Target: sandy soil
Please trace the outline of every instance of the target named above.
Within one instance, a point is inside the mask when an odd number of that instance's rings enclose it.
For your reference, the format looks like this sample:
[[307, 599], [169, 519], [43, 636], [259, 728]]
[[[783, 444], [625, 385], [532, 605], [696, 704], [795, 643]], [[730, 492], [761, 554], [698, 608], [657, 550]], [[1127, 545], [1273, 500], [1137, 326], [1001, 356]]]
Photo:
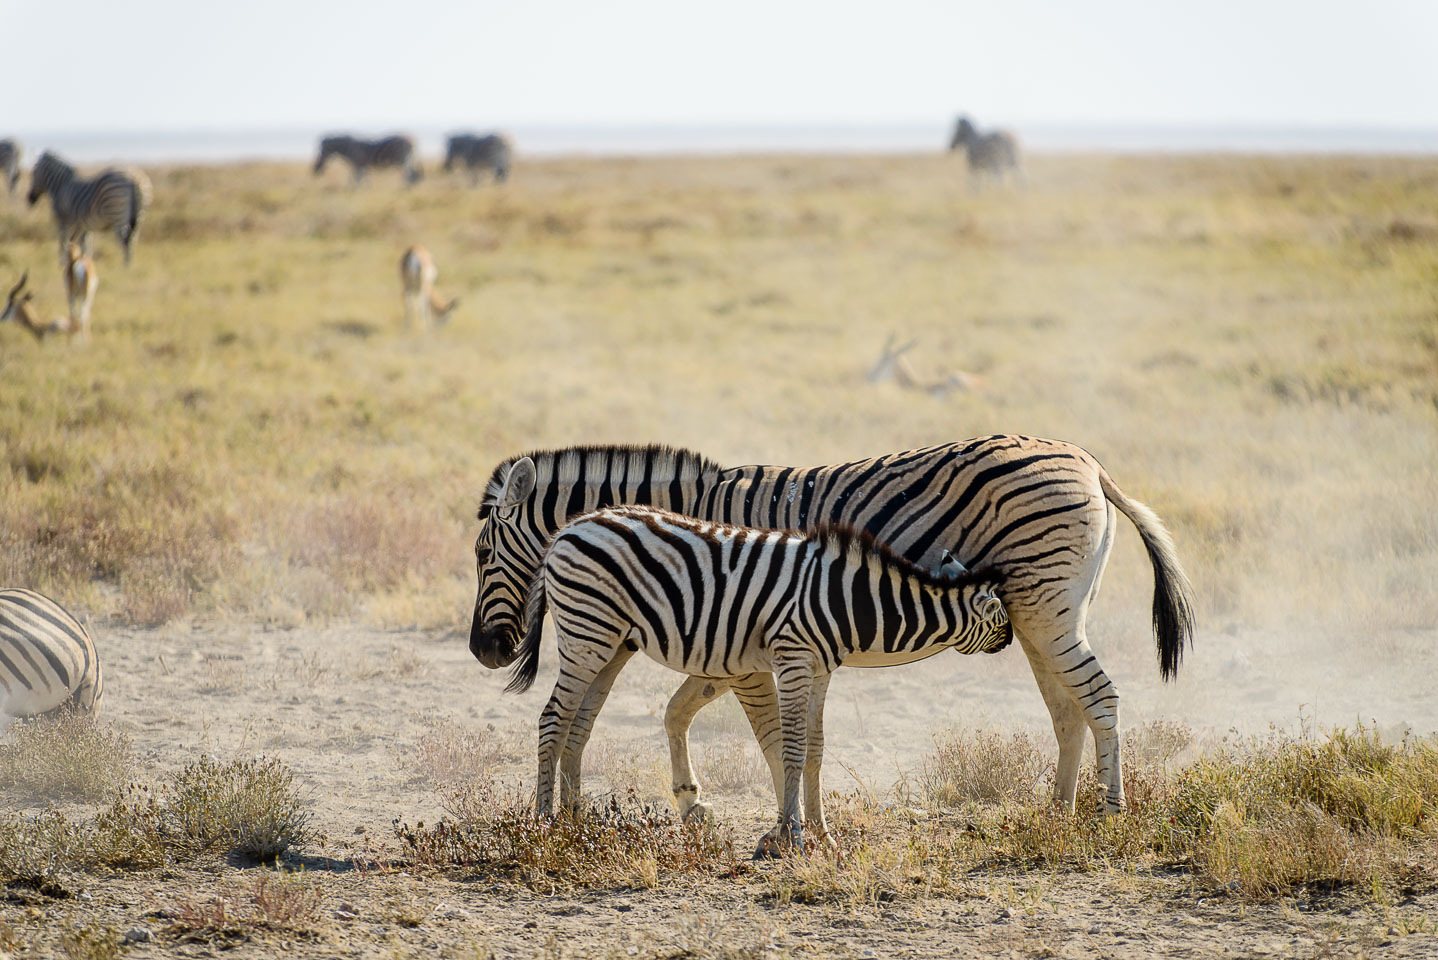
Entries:
[[[298, 950], [313, 956], [532, 956], [956, 956], [1437, 956], [1438, 891], [1421, 892], [1395, 908], [1427, 928], [1414, 934], [1355, 904], [1257, 907], [1195, 889], [1184, 876], [1164, 874], [983, 873], [972, 876], [967, 897], [853, 907], [775, 905], [755, 882], [687, 880], [655, 891], [596, 891], [550, 896], [493, 884], [354, 870], [354, 856], [391, 838], [391, 821], [433, 821], [443, 810], [413, 761], [417, 742], [444, 720], [528, 736], [555, 670], [546, 662], [537, 687], [522, 697], [502, 694], [503, 678], [471, 660], [463, 633], [380, 632], [339, 627], [315, 631], [269, 631], [210, 625], [146, 630], [97, 628], [108, 659], [106, 716], [134, 739], [141, 778], [156, 778], [209, 750], [222, 757], [264, 752], [291, 764], [311, 792], [321, 839], [294, 858], [323, 884], [327, 922], [319, 936], [296, 942], [260, 936], [232, 947], [237, 956], [274, 956]], [[1202, 638], [1176, 686], [1160, 686], [1155, 667], [1137, 654], [1114, 662], [1131, 724], [1158, 717], [1188, 722], [1202, 735], [1263, 731], [1267, 726], [1375, 720], [1384, 730], [1438, 730], [1438, 699], [1430, 695], [1436, 646], [1432, 634], [1382, 638], [1386, 656], [1362, 669], [1335, 669], [1331, 650], [1296, 652], [1292, 641], [1222, 635]], [[826, 786], [845, 792], [862, 786], [884, 796], [920, 770], [934, 730], [948, 723], [1028, 729], [1044, 735], [1046, 716], [1025, 662], [1013, 651], [993, 658], [943, 657], [908, 667], [839, 673], [832, 685], [827, 716]], [[217, 865], [90, 880], [75, 899], [51, 900], [17, 892], [0, 909], [23, 956], [53, 956], [67, 927], [97, 923], [155, 935], [126, 949], [129, 957], [210, 955], [220, 945], [176, 943], [154, 910], [199, 895], [245, 868]], [[677, 677], [647, 662], [634, 661], [615, 689], [596, 734], [588, 788], [601, 789], [639, 773], [642, 789], [661, 792], [666, 772], [660, 716]], [[763, 831], [772, 803], [759, 782], [740, 794], [710, 796], [740, 843]], [[746, 736], [736, 705], [721, 700], [695, 723], [695, 753]], [[525, 762], [503, 772], [518, 785], [533, 776]]]

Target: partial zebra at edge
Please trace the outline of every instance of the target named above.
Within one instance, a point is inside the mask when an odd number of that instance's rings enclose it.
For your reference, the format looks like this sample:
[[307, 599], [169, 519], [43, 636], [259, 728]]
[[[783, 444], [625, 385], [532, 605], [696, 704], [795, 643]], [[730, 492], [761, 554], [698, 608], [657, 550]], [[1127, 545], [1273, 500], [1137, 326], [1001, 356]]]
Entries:
[[104, 697], [103, 672], [95, 644], [86, 628], [57, 602], [37, 592], [22, 588], [0, 589], [0, 698], [0, 709], [7, 718], [45, 715], [67, 708], [90, 713], [98, 712]]

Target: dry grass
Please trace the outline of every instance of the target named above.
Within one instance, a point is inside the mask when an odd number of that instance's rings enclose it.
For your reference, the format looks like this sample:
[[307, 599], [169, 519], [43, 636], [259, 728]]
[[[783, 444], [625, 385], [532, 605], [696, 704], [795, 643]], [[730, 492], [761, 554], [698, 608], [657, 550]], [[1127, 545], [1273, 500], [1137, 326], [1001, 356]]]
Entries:
[[98, 800], [117, 791], [129, 775], [133, 762], [133, 752], [129, 738], [123, 733], [97, 723], [91, 714], [63, 711], [53, 716], [14, 721], [0, 750], [0, 786], [29, 799], [59, 799]]
[[257, 930], [280, 931], [292, 934], [312, 934], [323, 924], [322, 913], [325, 896], [322, 887], [304, 876], [261, 870], [240, 881], [220, 884], [214, 892], [207, 895], [192, 891], [188, 896], [170, 901], [165, 910], [171, 921], [167, 934], [182, 941], [214, 942], [222, 946], [249, 939]]
[[[0, 582], [24, 582], [98, 614], [148, 623], [210, 611], [281, 624], [354, 616], [382, 625], [450, 625], [472, 591], [469, 551], [478, 489], [496, 461], [521, 449], [577, 442], [664, 441], [695, 447], [723, 461], [817, 463], [1002, 430], [1073, 439], [1097, 453], [1122, 485], [1168, 519], [1199, 592], [1201, 621], [1363, 634], [1438, 621], [1438, 522], [1432, 510], [1438, 387], [1438, 326], [1429, 289], [1438, 254], [1438, 162], [1425, 158], [1034, 157], [1029, 190], [972, 193], [946, 156], [533, 160], [502, 190], [477, 191], [439, 177], [408, 191], [314, 180], [298, 164], [152, 169], [156, 200], [130, 269], [102, 242], [94, 346], [36, 345], [0, 329]], [[416, 239], [435, 252], [447, 287], [465, 302], [449, 327], [423, 339], [405, 333], [394, 261]], [[921, 339], [925, 370], [981, 372], [990, 388], [938, 398], [863, 379], [889, 330]], [[48, 212], [11, 206], [0, 212], [0, 272], [30, 274], [58, 302]], [[1112, 571], [1144, 568], [1135, 537], [1120, 534], [1102, 614], [1144, 623], [1147, 581]]]
[[310, 812], [294, 781], [294, 774], [280, 761], [261, 757], [223, 763], [206, 754], [177, 773], [169, 787], [166, 815], [179, 842], [198, 852], [228, 852], [266, 862], [311, 838]]
[[453, 785], [463, 786], [472, 782], [492, 778], [498, 767], [532, 759], [532, 733], [527, 726], [514, 725], [501, 730], [491, 723], [482, 728], [465, 727], [447, 719], [438, 721], [425, 732], [412, 750], [401, 757], [402, 766], [415, 778], [432, 784], [442, 791]]

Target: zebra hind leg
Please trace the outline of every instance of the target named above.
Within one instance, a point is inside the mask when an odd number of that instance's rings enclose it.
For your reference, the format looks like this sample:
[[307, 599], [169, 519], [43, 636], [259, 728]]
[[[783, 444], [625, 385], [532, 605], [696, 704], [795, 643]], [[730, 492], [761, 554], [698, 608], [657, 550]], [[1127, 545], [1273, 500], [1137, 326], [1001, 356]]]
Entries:
[[689, 676], [670, 700], [665, 712], [664, 724], [669, 743], [671, 766], [672, 788], [681, 821], [713, 819], [711, 805], [699, 801], [700, 789], [692, 764], [689, 751], [688, 734], [694, 715], [704, 706], [723, 695], [729, 688], [729, 681], [722, 679]]
[[821, 783], [821, 771], [824, 745], [823, 728], [824, 707], [831, 674], [825, 674], [814, 679], [809, 701], [806, 754], [804, 770], [804, 800], [806, 825], [814, 832], [816, 840], [827, 849], [833, 849], [835, 845], [829, 831], [823, 807]]

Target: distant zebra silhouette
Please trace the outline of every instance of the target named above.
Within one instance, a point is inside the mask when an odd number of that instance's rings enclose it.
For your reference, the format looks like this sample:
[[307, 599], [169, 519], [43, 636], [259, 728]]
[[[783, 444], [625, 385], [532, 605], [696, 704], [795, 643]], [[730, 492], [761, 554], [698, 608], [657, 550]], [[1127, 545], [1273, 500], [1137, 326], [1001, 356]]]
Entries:
[[949, 148], [951, 152], [961, 148], [965, 150], [969, 169], [972, 174], [979, 175], [988, 174], [1000, 181], [1006, 170], [1012, 170], [1017, 177], [1021, 175], [1017, 141], [1013, 135], [1005, 131], [995, 131], [982, 135], [966, 116], [960, 116], [957, 121]]
[[8, 718], [33, 716], [52, 712], [65, 707], [95, 714], [103, 699], [103, 678], [95, 644], [83, 625], [55, 601], [25, 588], [0, 589], [0, 699], [0, 711]]
[[39, 157], [32, 172], [32, 184], [27, 199], [32, 206], [44, 195], [49, 194], [59, 236], [59, 249], [62, 265], [66, 263], [66, 251], [70, 243], [78, 243], [83, 251], [88, 252], [88, 233], [92, 230], [112, 230], [121, 244], [126, 265], [130, 262], [131, 246], [137, 232], [142, 211], [150, 199], [150, 183], [140, 171], [107, 170], [92, 179], [79, 178], [73, 167], [48, 151]]
[[13, 194], [20, 175], [20, 163], [21, 149], [19, 143], [12, 139], [0, 140], [0, 178], [4, 179], [9, 193]]
[[512, 148], [507, 139], [497, 134], [481, 136], [470, 134], [456, 134], [448, 137], [446, 155], [443, 168], [446, 173], [452, 171], [456, 165], [462, 164], [470, 173], [472, 184], [478, 184], [481, 169], [493, 169], [496, 183], [503, 183], [507, 178], [512, 158]]
[[322, 140], [313, 173], [320, 175], [331, 156], [341, 156], [351, 164], [355, 183], [362, 181], [371, 167], [381, 169], [399, 167], [407, 184], [412, 185], [422, 179], [422, 169], [419, 164], [413, 140], [407, 136], [395, 135], [372, 141], [359, 139], [348, 135], [325, 136]]

